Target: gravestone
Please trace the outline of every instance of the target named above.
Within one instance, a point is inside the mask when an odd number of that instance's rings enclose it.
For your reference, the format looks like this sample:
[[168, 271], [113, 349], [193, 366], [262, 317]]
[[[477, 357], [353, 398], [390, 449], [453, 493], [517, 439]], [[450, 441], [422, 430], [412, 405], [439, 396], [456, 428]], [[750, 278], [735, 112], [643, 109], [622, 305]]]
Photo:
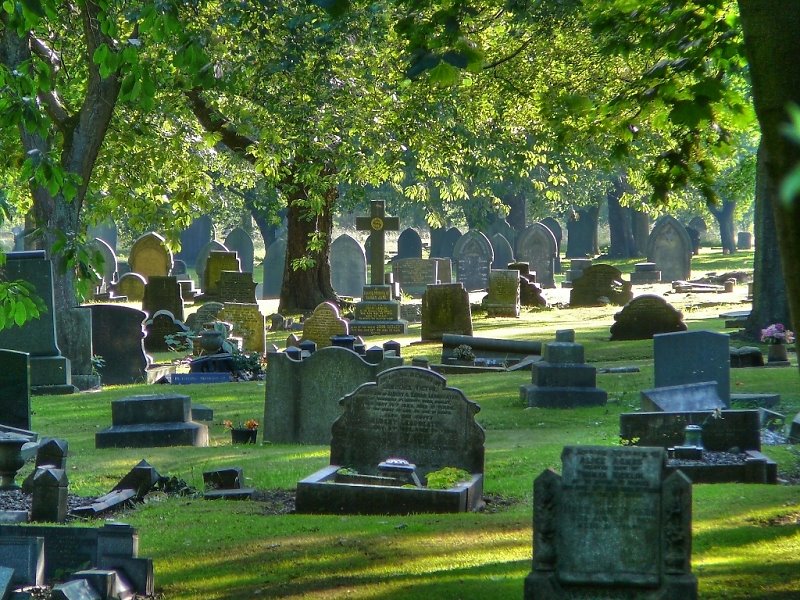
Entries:
[[585, 270], [592, 266], [593, 260], [589, 258], [570, 259], [570, 267], [567, 271], [565, 279], [562, 284], [562, 288], [571, 288], [574, 282], [580, 278]]
[[356, 239], [346, 234], [342, 234], [332, 242], [330, 250], [330, 258], [331, 280], [334, 290], [340, 295], [354, 297], [360, 297], [366, 281], [366, 257], [364, 249]]
[[331, 425], [341, 413], [339, 399], [365, 382], [374, 381], [380, 371], [403, 364], [403, 358], [386, 356], [380, 348], [368, 355], [366, 360], [351, 350], [334, 346], [330, 346], [315, 351], [307, 357], [294, 359], [284, 352], [270, 352], [268, 356], [265, 385], [264, 441], [279, 443], [295, 443], [326, 444], [330, 442]]
[[144, 345], [146, 352], [166, 352], [171, 350], [166, 341], [166, 336], [173, 336], [177, 334], [188, 334], [190, 330], [182, 321], [178, 319], [168, 310], [159, 310], [144, 322], [145, 332]]
[[432, 259], [412, 258], [402, 258], [392, 260], [392, 270], [395, 281], [399, 283], [402, 292], [412, 297], [417, 298], [421, 297], [429, 284], [435, 284], [439, 281], [438, 274], [438, 262]]
[[447, 229], [444, 227], [429, 227], [429, 233], [430, 241], [429, 254], [431, 258], [440, 257], [442, 256], [443, 243]]
[[3, 274], [6, 281], [25, 280], [33, 286], [35, 294], [41, 298], [46, 308], [37, 319], [30, 319], [21, 326], [10, 327], [0, 330], [0, 348], [25, 352], [30, 355], [30, 376], [31, 392], [35, 394], [42, 393], [52, 394], [73, 392], [71, 368], [70, 360], [61, 354], [57, 340], [54, 307], [54, 294], [51, 262], [46, 258], [45, 251], [12, 252], [7, 254]]
[[506, 219], [490, 213], [489, 218], [493, 218], [492, 222], [487, 226], [480, 230], [491, 240], [495, 235], [499, 234], [507, 240], [513, 249], [517, 234], [516, 230], [512, 227]]
[[68, 481], [65, 469], [50, 466], [37, 467], [34, 473], [31, 485], [31, 494], [32, 492], [30, 519], [33, 522], [49, 522], [62, 523], [66, 521], [68, 507], [67, 503]]
[[222, 252], [228, 252], [228, 248], [223, 244], [215, 240], [211, 240], [202, 247], [196, 256], [194, 265], [198, 280], [199, 285], [202, 286], [205, 280], [205, 271], [209, 257], [211, 252], [217, 251]]
[[631, 283], [623, 279], [621, 271], [615, 267], [605, 264], [595, 264], [584, 270], [582, 276], [572, 283], [572, 288], [570, 292], [570, 307], [595, 306], [606, 304], [624, 305], [633, 299], [631, 288]]
[[555, 273], [562, 273], [561, 258], [561, 244], [563, 237], [563, 231], [561, 225], [552, 217], [547, 217], [539, 221], [544, 225], [552, 232], [556, 240], [556, 250], [555, 269]]
[[148, 232], [137, 239], [131, 248], [128, 260], [131, 271], [140, 274], [146, 279], [153, 275], [162, 276], [169, 276], [173, 266], [173, 256], [171, 251], [167, 248], [165, 238], [156, 232]]
[[700, 233], [691, 227], [686, 225], [686, 231], [691, 241], [692, 255], [698, 255], [699, 253], [701, 241], [700, 238]]
[[257, 285], [254, 281], [252, 272], [244, 272], [224, 270], [219, 273], [218, 296], [223, 302], [253, 304], [257, 303], [255, 291]]
[[44, 582], [45, 557], [44, 552], [44, 541], [42, 537], [27, 536], [23, 531], [18, 535], [0, 536], [0, 565], [13, 569], [13, 574], [11, 578], [11, 583], [16, 586], [42, 586]]
[[628, 302], [619, 312], [614, 315], [614, 324], [610, 327], [611, 340], [626, 340], [649, 339], [656, 334], [686, 331], [687, 327], [683, 320], [683, 313], [671, 306], [662, 296], [647, 294], [635, 298]]
[[215, 298], [225, 299], [220, 297], [220, 274], [224, 271], [230, 271], [241, 272], [241, 268], [239, 260], [235, 252], [227, 251], [210, 251], [203, 274], [203, 297], [208, 299]]
[[567, 222], [567, 241], [566, 258], [584, 258], [594, 256], [594, 243], [596, 232], [596, 224], [587, 210], [580, 210], [571, 214]]
[[225, 302], [222, 310], [217, 317], [233, 324], [235, 334], [242, 339], [242, 351], [264, 353], [266, 343], [265, 338], [266, 334], [265, 317], [260, 311], [257, 303], [243, 303]]
[[653, 336], [654, 378], [656, 388], [692, 383], [716, 381], [719, 395], [726, 407], [730, 405], [730, 382], [729, 335], [705, 331], [690, 331], [684, 332], [657, 334]]
[[338, 335], [346, 335], [350, 332], [347, 320], [341, 318], [339, 308], [331, 302], [327, 301], [318, 305], [315, 309], [312, 315], [305, 320], [301, 340], [310, 340], [316, 343], [318, 348], [323, 348], [331, 345], [331, 337]]
[[202, 248], [213, 239], [213, 223], [211, 219], [208, 215], [202, 215], [192, 221], [188, 228], [184, 229], [180, 235], [180, 244], [181, 248], [174, 257], [183, 261], [188, 266], [193, 267], [197, 264], [197, 259]]
[[661, 272], [661, 277], [663, 281], [689, 280], [691, 273], [691, 264], [692, 248], [689, 236], [684, 227], [673, 217], [665, 215], [657, 221], [648, 239], [647, 250], [647, 262], [656, 263]]
[[246, 272], [253, 272], [254, 262], [254, 247], [252, 238], [245, 230], [240, 227], [236, 227], [227, 234], [223, 245], [230, 251], [237, 253], [241, 266], [241, 271]]
[[145, 288], [147, 281], [141, 274], [130, 272], [122, 275], [115, 287], [115, 295], [126, 297], [129, 302], [141, 302], [144, 298]]
[[453, 250], [453, 261], [456, 273], [456, 280], [464, 285], [466, 291], [484, 290], [488, 287], [489, 273], [494, 256], [491, 244], [485, 235], [476, 230], [471, 230], [459, 238]]
[[441, 340], [444, 333], [456, 333], [472, 336], [473, 330], [469, 295], [461, 283], [445, 283], [434, 285], [428, 285], [422, 299], [421, 312], [421, 340]]
[[500, 233], [494, 233], [490, 239], [494, 254], [494, 259], [492, 265], [492, 269], [505, 269], [509, 263], [514, 262], [514, 256], [512, 247], [508, 239]]
[[517, 270], [520, 274], [520, 300], [521, 306], [530, 307], [547, 307], [547, 302], [542, 293], [542, 288], [535, 282], [535, 274], [530, 273], [529, 263], [524, 262], [514, 262], [508, 264], [507, 268]]
[[737, 232], [737, 249], [746, 250], [752, 249], [753, 245], [753, 234], [749, 232], [745, 231]]
[[87, 239], [101, 239], [111, 248], [113, 252], [116, 252], [118, 240], [118, 229], [116, 223], [111, 219], [107, 219], [104, 221], [95, 225], [89, 225], [87, 228]]
[[277, 298], [280, 296], [286, 262], [287, 243], [285, 238], [279, 238], [267, 247], [265, 258], [263, 264], [262, 295], [262, 299]]
[[490, 273], [488, 293], [483, 302], [486, 308], [489, 317], [511, 317], [518, 318], [520, 314], [520, 276], [517, 270], [507, 270], [492, 269]]
[[188, 396], [177, 394], [152, 394], [131, 396], [111, 401], [112, 427], [100, 431], [95, 434], [95, 448], [126, 447], [143, 448], [173, 446], [192, 446], [203, 447], [208, 446], [208, 430], [206, 425], [197, 423], [191, 420], [191, 401]]
[[532, 570], [525, 580], [524, 600], [551, 600], [573, 598], [592, 600], [647, 598], [666, 600], [697, 600], [697, 580], [691, 573], [691, 482], [682, 472], [665, 474], [666, 452], [661, 448], [565, 446], [562, 452], [562, 475], [546, 469], [534, 482], [533, 562]]
[[442, 242], [439, 253], [436, 257], [449, 258], [453, 259], [453, 253], [455, 245], [462, 236], [461, 232], [457, 227], [452, 227], [447, 230], [443, 236]]
[[148, 363], [143, 344], [144, 334], [143, 325], [148, 314], [140, 310], [119, 304], [92, 304], [88, 306], [92, 316], [92, 343], [95, 354], [103, 358], [105, 364], [100, 370], [102, 382], [107, 385], [123, 385], [146, 381], [146, 370]]
[[172, 276], [157, 276], [153, 275], [148, 280], [144, 289], [144, 295], [142, 301], [142, 310], [153, 316], [159, 311], [169, 311], [177, 321], [182, 321], [184, 317], [184, 302], [182, 294], [182, 289], [176, 277]]
[[418, 232], [412, 228], [407, 228], [400, 233], [397, 240], [397, 253], [394, 259], [422, 258], [422, 241]]
[[447, 258], [436, 257], [431, 259], [437, 263], [437, 274], [438, 282], [444, 284], [452, 283], [452, 266], [451, 259]]
[[641, 391], [640, 394], [642, 411], [649, 412], [690, 412], [721, 409], [725, 408], [725, 404], [719, 396], [715, 381], [704, 382], [662, 387]]
[[224, 304], [219, 302], [212, 302], [203, 303], [198, 310], [187, 318], [186, 323], [194, 333], [198, 333], [203, 330], [205, 324], [218, 320], [218, 314], [224, 309]]
[[0, 424], [20, 429], [31, 430], [30, 377], [30, 362], [28, 353], [11, 350], [0, 349], [0, 364], [4, 365], [0, 373]]
[[546, 289], [555, 288], [554, 271], [555, 260], [557, 255], [557, 245], [554, 235], [547, 227], [540, 223], [533, 223], [524, 230], [517, 239], [516, 254], [518, 260], [529, 263], [531, 271], [535, 271], [537, 283]]
[[116, 282], [118, 275], [118, 264], [116, 255], [112, 247], [101, 238], [94, 238], [92, 242], [92, 246], [103, 257], [103, 263], [101, 275], [102, 279], [97, 285], [105, 292], [110, 285]]
[[708, 227], [706, 223], [703, 218], [699, 216], [694, 216], [689, 222], [687, 226], [693, 229], [698, 232], [702, 241], [707, 241], [708, 231]]
[[639, 262], [634, 265], [635, 270], [630, 274], [630, 278], [632, 285], [640, 285], [653, 284], [661, 282], [661, 272], [656, 264], [657, 263], [645, 262]]

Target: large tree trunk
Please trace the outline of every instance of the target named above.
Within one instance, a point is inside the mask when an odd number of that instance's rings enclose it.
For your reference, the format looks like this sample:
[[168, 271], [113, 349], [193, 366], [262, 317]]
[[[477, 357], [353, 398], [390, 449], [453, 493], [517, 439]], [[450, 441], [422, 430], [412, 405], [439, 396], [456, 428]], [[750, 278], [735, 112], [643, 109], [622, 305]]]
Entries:
[[[800, 105], [800, 62], [796, 61], [800, 53], [800, 5], [779, 0], [738, 0], [745, 39], [745, 49], [750, 65], [754, 103], [761, 129], [765, 153], [764, 160], [770, 188], [777, 190], [780, 184], [800, 162], [800, 147], [783, 133], [783, 129], [789, 121], [786, 110], [790, 104]], [[772, 202], [783, 270], [794, 330], [800, 322], [800, 195], [795, 194], [790, 203]], [[796, 348], [800, 353], [800, 336], [796, 336]]]
[[647, 244], [650, 228], [650, 218], [648, 214], [644, 212], [636, 210], [631, 210], [631, 225], [635, 246], [637, 256], [646, 256], [647, 252]]
[[779, 202], [778, 193], [766, 172], [764, 146], [760, 143], [757, 158], [754, 225], [757, 242], [754, 255], [753, 299], [751, 314], [747, 321], [745, 332], [748, 339], [759, 340], [761, 329], [772, 323], [781, 323], [785, 324], [789, 322], [789, 309], [785, 282], [782, 277], [776, 276], [776, 272], [780, 272], [782, 263], [778, 243], [772, 203]]
[[504, 204], [509, 207], [509, 213], [505, 220], [520, 234], [527, 226], [526, 218], [527, 210], [527, 199], [521, 194], [515, 194], [511, 195], [503, 195], [501, 198]]
[[612, 185], [606, 194], [608, 206], [608, 218], [610, 233], [610, 246], [608, 254], [608, 258], [630, 258], [636, 255], [636, 248], [632, 228], [631, 209], [621, 206], [619, 201], [623, 194], [625, 181], [623, 175], [614, 178]]
[[736, 204], [735, 201], [724, 200], [719, 204], [708, 204], [708, 209], [718, 222], [723, 252], [725, 254], [733, 254], [737, 252], [733, 218]]

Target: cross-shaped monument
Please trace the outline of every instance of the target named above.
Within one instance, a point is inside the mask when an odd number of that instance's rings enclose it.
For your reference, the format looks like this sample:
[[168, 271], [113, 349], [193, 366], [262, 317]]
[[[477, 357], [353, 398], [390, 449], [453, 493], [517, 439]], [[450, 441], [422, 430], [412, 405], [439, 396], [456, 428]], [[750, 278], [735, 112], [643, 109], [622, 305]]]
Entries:
[[389, 217], [385, 216], [383, 200], [371, 200], [370, 216], [356, 217], [356, 226], [358, 231], [370, 231], [369, 241], [370, 245], [370, 285], [384, 285], [385, 231], [399, 231], [399, 217]]

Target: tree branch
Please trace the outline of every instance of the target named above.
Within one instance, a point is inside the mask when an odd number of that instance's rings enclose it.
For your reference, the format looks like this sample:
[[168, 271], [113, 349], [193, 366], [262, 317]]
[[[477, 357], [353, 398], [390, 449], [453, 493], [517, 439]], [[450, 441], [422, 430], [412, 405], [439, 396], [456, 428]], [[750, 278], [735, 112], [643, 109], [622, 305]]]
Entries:
[[516, 50], [510, 54], [488, 65], [484, 66], [483, 70], [492, 69], [500, 65], [513, 59], [523, 52], [534, 40], [534, 36], [532, 36], [527, 40]]
[[206, 131], [220, 134], [222, 143], [230, 149], [252, 164], [256, 164], [256, 156], [251, 152], [256, 143], [253, 139], [238, 133], [230, 125], [230, 121], [215, 111], [202, 96], [200, 88], [194, 88], [185, 92], [193, 113], [201, 125]]

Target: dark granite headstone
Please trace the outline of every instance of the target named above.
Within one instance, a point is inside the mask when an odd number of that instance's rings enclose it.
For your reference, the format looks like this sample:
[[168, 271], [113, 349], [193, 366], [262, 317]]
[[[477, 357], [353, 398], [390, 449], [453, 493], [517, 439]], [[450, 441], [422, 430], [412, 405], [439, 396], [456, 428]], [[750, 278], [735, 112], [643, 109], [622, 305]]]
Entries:
[[30, 377], [30, 370], [29, 357], [28, 353], [11, 350], [0, 350], [0, 363], [3, 367], [0, 371], [0, 424], [26, 430], [31, 430]]
[[331, 279], [334, 290], [341, 295], [355, 297], [360, 297], [366, 281], [366, 259], [365, 250], [357, 240], [346, 234], [342, 234], [332, 242], [330, 250], [330, 257]]
[[173, 276], [159, 276], [153, 275], [148, 280], [144, 290], [144, 296], [142, 300], [142, 310], [153, 316], [160, 311], [169, 311], [178, 321], [182, 321], [184, 317], [184, 304], [181, 287], [178, 282], [177, 278]]
[[456, 272], [456, 280], [464, 285], [466, 291], [473, 291], [488, 288], [489, 273], [494, 256], [491, 244], [485, 235], [476, 230], [470, 230], [459, 239], [453, 250], [453, 261]]
[[331, 345], [330, 338], [335, 335], [345, 335], [349, 333], [348, 323], [345, 319], [341, 318], [339, 310], [337, 306], [331, 302], [323, 302], [316, 307], [312, 315], [305, 320], [303, 330], [302, 340], [311, 340], [315, 342], [318, 348], [323, 348]]
[[147, 352], [168, 352], [170, 348], [166, 341], [166, 336], [173, 336], [177, 334], [188, 334], [190, 330], [183, 322], [175, 318], [173, 314], [167, 310], [159, 310], [144, 322], [145, 332], [144, 347]]
[[588, 256], [594, 256], [594, 240], [596, 228], [596, 224], [587, 211], [583, 210], [579, 210], [571, 215], [567, 222], [567, 241], [566, 258], [584, 258]]
[[674, 308], [661, 296], [647, 294], [635, 298], [628, 302], [614, 317], [615, 323], [610, 327], [611, 340], [626, 340], [649, 339], [656, 334], [686, 331], [687, 327], [683, 320], [682, 312]]
[[574, 307], [589, 306], [596, 306], [606, 304], [624, 305], [633, 299], [630, 282], [624, 279], [619, 269], [608, 264], [595, 264], [584, 270], [580, 278], [574, 281], [570, 293], [570, 306]]
[[285, 268], [287, 247], [285, 238], [279, 238], [267, 248], [263, 266], [262, 298], [266, 299], [271, 298], [276, 298], [280, 296]]
[[491, 236], [490, 240], [494, 253], [494, 259], [492, 265], [492, 269], [505, 269], [509, 263], [514, 262], [514, 255], [512, 247], [508, 239], [500, 233], [496, 233]]
[[469, 295], [461, 283], [447, 283], [447, 284], [428, 285], [422, 300], [422, 315], [421, 336], [422, 340], [441, 340], [444, 333], [457, 333], [471, 336], [473, 332]]
[[661, 448], [620, 448], [589, 446], [566, 446], [562, 453], [562, 475], [546, 469], [534, 482], [534, 552], [532, 570], [525, 581], [524, 600], [553, 600], [564, 598], [595, 600], [614, 598], [658, 598], [662, 600], [697, 600], [697, 580], [691, 573], [691, 481], [680, 472], [665, 476], [666, 451]]
[[19, 586], [40, 586], [44, 584], [45, 557], [44, 552], [44, 540], [40, 537], [28, 536], [23, 532], [19, 532], [19, 535], [13, 535], [0, 536], [0, 565], [14, 569], [11, 583]]
[[432, 259], [412, 258], [397, 258], [392, 261], [392, 270], [395, 281], [399, 282], [402, 292], [412, 297], [418, 298], [423, 295], [428, 285], [437, 283], [438, 279], [438, 262]]
[[661, 387], [710, 381], [716, 381], [719, 395], [727, 407], [730, 403], [730, 382], [729, 335], [705, 331], [683, 332], [659, 334], [653, 335], [654, 375], [655, 387]]
[[443, 237], [441, 246], [437, 257], [448, 258], [453, 258], [453, 253], [455, 245], [462, 236], [461, 231], [455, 227], [452, 227], [446, 231]]
[[100, 370], [102, 382], [108, 385], [116, 385], [140, 383], [146, 380], [147, 359], [143, 344], [144, 333], [143, 324], [148, 315], [144, 312], [130, 307], [114, 304], [92, 304], [88, 306], [92, 316], [92, 343], [95, 354], [103, 358], [105, 364]]
[[36, 468], [32, 482], [31, 521], [62, 523], [67, 519], [67, 503], [68, 483], [66, 472], [60, 468], [45, 466]]
[[188, 266], [192, 267], [196, 265], [197, 258], [202, 248], [213, 239], [213, 224], [211, 218], [207, 215], [202, 215], [192, 221], [188, 228], [182, 231], [180, 235], [180, 243], [181, 249], [174, 257], [185, 262]]
[[257, 302], [255, 291], [257, 284], [253, 281], [253, 272], [244, 272], [224, 270], [219, 273], [218, 294], [219, 299], [224, 303], [235, 303], [256, 304]]
[[146, 279], [153, 275], [162, 276], [169, 276], [173, 266], [173, 256], [171, 251], [167, 248], [165, 238], [156, 232], [148, 232], [137, 239], [132, 246], [129, 253], [128, 262], [132, 271], [141, 275]]
[[657, 221], [648, 239], [647, 250], [647, 260], [656, 264], [661, 272], [662, 280], [667, 281], [686, 280], [690, 279], [692, 249], [691, 240], [685, 228], [673, 217], [665, 215]]
[[407, 228], [400, 233], [397, 242], [397, 253], [394, 259], [422, 258], [422, 241], [418, 232], [412, 228]]
[[243, 228], [237, 227], [230, 231], [224, 241], [225, 247], [229, 250], [237, 253], [241, 266], [242, 272], [252, 272], [254, 264], [254, 247], [252, 238]]
[[534, 223], [523, 231], [517, 239], [516, 246], [516, 255], [519, 261], [529, 262], [530, 270], [536, 273], [537, 283], [546, 289], [555, 287], [554, 272], [555, 260], [557, 256], [557, 245], [554, 235], [547, 227], [540, 223]]

